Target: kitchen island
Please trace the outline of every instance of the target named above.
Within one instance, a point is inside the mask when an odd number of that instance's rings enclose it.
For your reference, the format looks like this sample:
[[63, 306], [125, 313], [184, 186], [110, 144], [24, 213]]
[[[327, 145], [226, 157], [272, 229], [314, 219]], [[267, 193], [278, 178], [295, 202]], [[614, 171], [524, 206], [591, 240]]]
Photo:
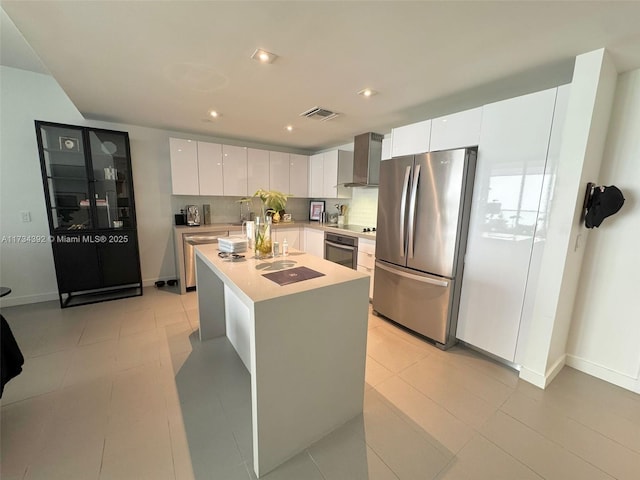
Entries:
[[[368, 310], [369, 276], [331, 262], [294, 250], [289, 256], [258, 260], [250, 252], [240, 261], [219, 258], [217, 244], [196, 247], [196, 263], [201, 342], [226, 334], [251, 375], [253, 464], [256, 476], [262, 476], [363, 411], [363, 402]], [[263, 275], [303, 266], [324, 275], [281, 286]]]

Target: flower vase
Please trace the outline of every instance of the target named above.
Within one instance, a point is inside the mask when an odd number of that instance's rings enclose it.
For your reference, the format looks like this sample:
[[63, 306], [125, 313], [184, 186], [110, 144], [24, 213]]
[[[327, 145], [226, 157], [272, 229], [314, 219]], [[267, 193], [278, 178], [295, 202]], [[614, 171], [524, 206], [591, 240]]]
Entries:
[[255, 222], [255, 235], [254, 250], [256, 258], [268, 258], [272, 256], [271, 224], [271, 217], [256, 217]]

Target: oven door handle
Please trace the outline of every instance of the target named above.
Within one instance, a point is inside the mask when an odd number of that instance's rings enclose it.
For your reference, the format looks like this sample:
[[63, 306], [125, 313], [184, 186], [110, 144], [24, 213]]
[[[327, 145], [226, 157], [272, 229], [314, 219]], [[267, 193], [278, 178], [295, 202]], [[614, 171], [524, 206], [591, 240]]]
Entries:
[[358, 248], [356, 247], [350, 246], [336, 243], [328, 240], [325, 240], [325, 244], [327, 244], [335, 247], [340, 249], [354, 251]]

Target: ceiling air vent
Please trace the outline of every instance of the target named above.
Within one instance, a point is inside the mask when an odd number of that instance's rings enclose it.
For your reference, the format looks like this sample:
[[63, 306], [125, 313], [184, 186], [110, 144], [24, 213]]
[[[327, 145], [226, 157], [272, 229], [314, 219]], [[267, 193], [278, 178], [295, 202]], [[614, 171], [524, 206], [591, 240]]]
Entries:
[[302, 116], [313, 119], [324, 121], [330, 120], [337, 117], [340, 114], [316, 106], [300, 114]]

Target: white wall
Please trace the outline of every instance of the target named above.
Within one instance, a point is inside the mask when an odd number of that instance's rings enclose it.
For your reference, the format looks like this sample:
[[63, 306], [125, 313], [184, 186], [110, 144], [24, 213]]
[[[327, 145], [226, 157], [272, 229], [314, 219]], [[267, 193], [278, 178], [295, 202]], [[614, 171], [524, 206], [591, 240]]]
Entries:
[[638, 305], [638, 295], [640, 291], [640, 255], [638, 251], [640, 226], [640, 69], [619, 76], [614, 106], [600, 174], [593, 180], [602, 185], [616, 185], [623, 191], [626, 201], [620, 212], [614, 216], [605, 219], [601, 227], [590, 232], [584, 258], [583, 266], [567, 348], [567, 363], [581, 370], [640, 394], [640, 316]]
[[[0, 245], [0, 284], [12, 288], [12, 295], [3, 300], [2, 304], [38, 302], [57, 298], [57, 286], [51, 246], [48, 242], [42, 243], [12, 243], [8, 237], [30, 235], [48, 238], [49, 232], [36, 139], [34, 119], [47, 120], [72, 124], [83, 124], [84, 119], [53, 78], [47, 75], [32, 73], [2, 66], [0, 72], [0, 230], [2, 238]], [[32, 221], [28, 223], [21, 222], [19, 211], [30, 211]]]

